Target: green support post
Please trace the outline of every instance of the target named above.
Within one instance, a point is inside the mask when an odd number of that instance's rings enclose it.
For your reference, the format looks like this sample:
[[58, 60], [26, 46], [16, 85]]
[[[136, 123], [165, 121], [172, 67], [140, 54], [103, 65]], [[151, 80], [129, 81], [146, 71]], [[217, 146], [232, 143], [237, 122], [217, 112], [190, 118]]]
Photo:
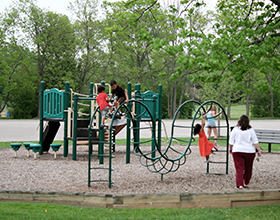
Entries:
[[[156, 112], [157, 100], [157, 96], [155, 95], [151, 98], [153, 98], [153, 113], [152, 111], [153, 123], [152, 122], [153, 127], [152, 130], [155, 131], [155, 126], [154, 126], [156, 123]], [[153, 137], [152, 135], [153, 140], [152, 138], [152, 158], [155, 158], [156, 154], [155, 153], [155, 142], [156, 134], [154, 134], [155, 136]]]
[[[136, 152], [140, 152], [137, 150], [139, 149], [140, 135], [140, 129], [139, 131], [140, 123], [140, 117], [139, 119], [140, 112], [140, 108], [141, 106], [137, 103], [135, 103], [135, 108], [136, 120], [135, 125], [136, 129], [134, 133], [134, 149], [136, 149]], [[139, 99], [138, 96], [139, 98], [141, 94], [140, 90], [141, 90], [140, 84], [136, 84], [135, 87], [136, 93], [135, 91], [136, 100]]]
[[[104, 142], [103, 144], [104, 140], [104, 128], [100, 129], [99, 130], [99, 146], [98, 153], [99, 155], [103, 155], [104, 151]], [[102, 164], [103, 164], [104, 160], [103, 161], [103, 156], [99, 156], [99, 163]], [[110, 149], [109, 150], [110, 152]]]
[[[104, 153], [104, 129], [99, 129], [99, 146], [98, 151], [100, 155], [103, 155]], [[104, 160], [103, 156], [100, 156], [99, 159], [99, 163], [102, 164], [104, 163]], [[101, 113], [98, 114], [100, 114], [99, 121], [99, 127], [101, 123], [101, 117], [102, 119]], [[102, 84], [105, 88], [105, 81], [101, 81], [101, 86]], [[111, 149], [108, 150], [111, 151]]]
[[68, 133], [67, 135], [68, 131], [67, 133], [68, 127], [68, 115], [67, 111], [69, 106], [69, 91], [70, 85], [69, 87], [69, 82], [65, 82], [65, 86], [64, 99], [64, 157], [67, 157], [68, 153], [68, 139], [67, 137]]
[[162, 119], [162, 86], [160, 83], [158, 93], [158, 102], [157, 100], [158, 108], [158, 138], [157, 136], [158, 142], [158, 149], [161, 150], [161, 129], [162, 123], [161, 125]]
[[77, 139], [77, 126], [78, 110], [77, 108], [78, 104], [78, 96], [76, 93], [74, 96], [73, 116], [73, 152], [72, 159], [75, 160], [76, 160], [76, 155]]
[[[93, 93], [94, 83], [91, 82], [90, 85], [90, 93], [89, 97], [92, 98], [93, 98]], [[90, 120], [92, 116], [91, 113], [92, 108], [91, 103], [91, 99], [90, 102]]]
[[[130, 134], [130, 125], [131, 121], [128, 116], [127, 119], [127, 131], [126, 148], [126, 162], [127, 164], [130, 163], [130, 137], [131, 139]], [[131, 99], [131, 84], [132, 83], [128, 82], [127, 87], [127, 92], [129, 100]], [[131, 103], [128, 103], [127, 106], [130, 111], [131, 111]]]
[[44, 95], [43, 97], [45, 86], [45, 85], [44, 81], [41, 81], [40, 90], [40, 145], [41, 145], [39, 153], [41, 156], [43, 153], [43, 125], [44, 121], [43, 114], [43, 107], [44, 99], [43, 101]]
[[229, 132], [229, 128], [230, 130], [227, 116], [225, 113], [224, 109], [223, 108], [223, 112], [225, 116], [227, 124], [227, 141], [226, 156], [226, 174], [228, 174], [228, 170], [229, 158], [229, 135], [230, 137]]
[[[94, 83], [91, 82], [90, 85], [90, 93], [89, 97], [92, 98], [93, 98], [93, 93]], [[92, 115], [91, 116], [92, 108], [93, 108], [91, 104], [92, 103], [91, 100], [92, 101], [90, 98], [90, 103], [89, 116], [89, 121], [91, 121]], [[93, 141], [89, 140], [89, 152], [91, 156], [92, 153], [92, 142]], [[89, 124], [88, 131], [91, 132], [91, 124]]]
[[115, 152], [115, 146], [116, 140], [115, 129], [112, 130], [114, 130], [112, 136], [112, 152]]
[[[89, 145], [88, 160], [88, 187], [90, 187], [91, 173], [91, 162], [92, 148], [92, 142], [90, 138], [89, 140]], [[89, 135], [90, 137], [90, 132], [91, 132], [89, 128]]]
[[[109, 149], [109, 159], [108, 157], [109, 161], [109, 188], [111, 188], [112, 182], [112, 174], [111, 176], [112, 170], [112, 155], [111, 144], [110, 142]], [[103, 128], [102, 130], [104, 130]]]

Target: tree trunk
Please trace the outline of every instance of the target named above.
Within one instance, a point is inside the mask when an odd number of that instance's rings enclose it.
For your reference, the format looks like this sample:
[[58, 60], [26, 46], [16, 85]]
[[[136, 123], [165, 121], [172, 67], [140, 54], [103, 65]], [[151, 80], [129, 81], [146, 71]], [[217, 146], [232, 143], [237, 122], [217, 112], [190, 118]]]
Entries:
[[228, 102], [227, 113], [227, 117], [230, 118], [231, 118], [230, 114], [231, 106], [231, 101], [229, 98]]
[[270, 104], [271, 102], [270, 107], [270, 113], [271, 117], [274, 117], [274, 111], [273, 113], [274, 104], [273, 95], [273, 91], [271, 88], [270, 93]]
[[250, 113], [249, 109], [250, 105], [249, 107], [249, 95], [247, 92], [246, 97], [246, 115], [249, 116], [249, 111]]
[[172, 92], [173, 88], [172, 87], [172, 83], [167, 83], [170, 85], [167, 87], [172, 89], [168, 90], [171, 92], [167, 92], [168, 102], [168, 118], [171, 118], [172, 116], [171, 117], [172, 113], [171, 114], [172, 110]]
[[[183, 84], [181, 92], [180, 97], [178, 104], [178, 108], [182, 103], [182, 101], [187, 89], [185, 87], [186, 82], [187, 78], [184, 78]], [[180, 117], [180, 112], [179, 112], [177, 117]], [[175, 113], [177, 109], [175, 109], [174, 113], [175, 115]]]
[[184, 78], [184, 80], [182, 90], [180, 96], [179, 103], [177, 104], [181, 105], [182, 103], [183, 98], [185, 93], [186, 93], [185, 85], [186, 81], [186, 78]]
[[[270, 116], [273, 117], [274, 117], [273, 109], [274, 105], [273, 95], [273, 91], [274, 90], [270, 89]], [[271, 71], [271, 73], [267, 78], [267, 79], [269, 83], [270, 88], [272, 88], [272, 77], [273, 73]]]
[[177, 89], [177, 85], [175, 85], [173, 89], [174, 89], [173, 93], [173, 97], [172, 102], [173, 100], [172, 109], [172, 118], [174, 116], [176, 109], [176, 97]]
[[[247, 91], [246, 96], [246, 114], [249, 118], [250, 110], [250, 100], [249, 97], [250, 99], [249, 94]], [[245, 81], [246, 89], [250, 88], [250, 81], [251, 83], [250, 76], [251, 76], [249, 73], [248, 77], [248, 81], [246, 83]]]
[[8, 102], [9, 98], [10, 91], [9, 93], [8, 91], [8, 93], [5, 100], [3, 107], [0, 109], [0, 113], [4, 110]]

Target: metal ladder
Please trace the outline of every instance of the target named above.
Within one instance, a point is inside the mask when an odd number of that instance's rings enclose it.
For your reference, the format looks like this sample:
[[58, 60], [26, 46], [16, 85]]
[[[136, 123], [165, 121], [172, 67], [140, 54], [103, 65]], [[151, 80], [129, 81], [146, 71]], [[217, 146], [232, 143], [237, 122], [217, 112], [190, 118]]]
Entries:
[[[112, 155], [112, 151], [114, 143], [112, 143], [112, 137], [115, 133], [115, 129], [113, 128], [103, 128], [101, 129], [95, 128], [91, 130], [95, 130], [99, 132], [99, 141], [95, 142], [98, 146], [98, 153], [96, 154], [92, 154], [92, 143], [89, 143], [89, 147], [88, 168], [88, 187], [90, 187], [92, 182], [108, 182], [109, 184], [109, 188], [111, 188], [111, 186], [114, 182], [111, 177], [111, 172], [115, 170], [112, 167], [112, 159], [116, 156]], [[91, 171], [94, 170], [104, 170], [109, 172], [108, 175], [108, 179], [91, 179]], [[104, 165], [104, 158], [108, 158], [108, 167], [102, 166], [95, 166], [91, 167], [92, 159], [92, 158], [96, 158], [97, 156], [99, 159], [99, 165]], [[108, 154], [104, 154], [104, 147], [105, 143], [109, 145], [109, 150]], [[107, 134], [107, 141], [106, 138], [106, 132]]]
[[[225, 140], [226, 142], [226, 149], [224, 150], [219, 149], [218, 151], [215, 151], [215, 154], [222, 153], [226, 153], [226, 161], [212, 161], [208, 163], [207, 162], [206, 174], [210, 174], [221, 175], [228, 174], [228, 170], [229, 156], [229, 135], [226, 136], [228, 137], [220, 138], [219, 137], [216, 139], [217, 141], [220, 140]], [[224, 173], [215, 173], [209, 172], [210, 168], [210, 164], [225, 164], [226, 166], [226, 172]], [[228, 130], [228, 125], [226, 126], [219, 126], [222, 127], [227, 127], [227, 132]], [[209, 138], [209, 140], [215, 140], [214, 138]]]

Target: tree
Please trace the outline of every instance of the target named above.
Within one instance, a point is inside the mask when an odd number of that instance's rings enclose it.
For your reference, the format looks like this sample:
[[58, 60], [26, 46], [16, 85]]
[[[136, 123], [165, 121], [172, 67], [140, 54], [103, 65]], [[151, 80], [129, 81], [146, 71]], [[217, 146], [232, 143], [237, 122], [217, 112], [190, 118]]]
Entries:
[[[162, 66], [156, 67], [152, 58], [154, 50], [152, 44], [154, 37], [160, 35], [160, 27], [159, 23], [161, 13], [158, 6], [155, 7], [151, 13], [145, 13], [141, 15], [142, 11], [146, 8], [148, 3], [145, 1], [138, 1], [134, 3], [129, 2], [127, 3], [124, 2], [110, 3], [104, 6], [106, 13], [106, 19], [105, 21], [107, 34], [109, 38], [108, 51], [113, 55], [111, 60], [110, 75], [119, 79], [123, 82], [141, 83], [146, 89], [157, 89], [156, 80], [157, 75]], [[141, 16], [141, 18], [136, 23], [135, 21]]]
[[38, 77], [36, 73], [36, 62], [34, 54], [28, 50], [24, 50], [22, 54], [22, 61], [16, 70], [13, 76], [10, 86], [9, 92], [10, 96], [9, 99], [9, 105], [12, 109], [11, 112], [13, 118], [33, 118], [37, 116], [39, 107], [38, 100]]
[[[16, 73], [16, 68], [20, 68], [23, 72], [20, 74], [27, 76], [26, 80], [30, 80], [29, 76], [37, 76], [30, 82], [30, 86], [34, 86], [37, 90], [37, 102], [38, 104], [39, 90], [39, 84], [43, 79], [46, 83], [46, 87], [64, 88], [64, 82], [67, 80], [71, 82], [72, 74], [75, 70], [76, 65], [75, 56], [75, 40], [74, 31], [68, 17], [51, 12], [42, 10], [36, 6], [33, 0], [18, 0], [17, 4], [9, 9], [3, 18], [3, 32], [5, 33], [6, 45], [9, 45], [6, 50], [1, 52], [9, 54], [6, 59], [10, 59], [11, 65], [6, 65], [6, 76]], [[33, 68], [35, 63], [30, 64], [32, 68], [26, 68], [28, 61], [25, 59], [29, 59], [29, 65], [31, 60], [36, 62], [37, 70]], [[24, 88], [23, 84], [15, 83], [18, 87], [17, 92]], [[20, 99], [13, 98], [12, 102], [20, 102]], [[11, 77], [6, 77], [8, 83], [12, 81]], [[7, 85], [5, 94], [9, 95], [8, 89]], [[11, 103], [14, 106], [20, 106], [20, 104]], [[35, 79], [37, 84], [33, 85], [33, 84]], [[32, 96], [26, 95], [32, 100]], [[22, 54], [29, 54], [27, 56]]]
[[280, 0], [271, 0], [272, 2], [280, 8]]
[[75, 74], [77, 81], [78, 85], [78, 91], [82, 92], [84, 86], [89, 84], [90, 80], [94, 80], [94, 79], [99, 81], [104, 80], [104, 73], [108, 65], [108, 60], [109, 58], [106, 52], [106, 37], [104, 33], [104, 29], [102, 26], [102, 22], [98, 19], [101, 12], [99, 10], [99, 0], [76, 0], [72, 3], [70, 3], [69, 9], [73, 14], [75, 18], [75, 28], [76, 38], [80, 40], [77, 46], [77, 56], [79, 70]]
[[[17, 13], [14, 9], [9, 12], [1, 14], [0, 41], [0, 105], [0, 113], [7, 106], [11, 107], [15, 103], [13, 99], [14, 93], [21, 94], [25, 92], [24, 88], [18, 85], [17, 81], [27, 80], [26, 83], [29, 87], [33, 88], [37, 84], [33, 85], [34, 81], [30, 78], [22, 78], [19, 76], [23, 76], [22, 71], [26, 71], [26, 75], [33, 75], [32, 71], [32, 67], [34, 67], [33, 59], [33, 55], [22, 43], [18, 38], [18, 34], [15, 27], [16, 23]], [[25, 107], [21, 105], [17, 106], [18, 111], [23, 110]], [[25, 111], [24, 117], [33, 117]], [[24, 100], [19, 100], [20, 103]], [[31, 97], [32, 95], [27, 97]]]
[[[165, 74], [169, 80], [168, 88], [169, 92], [168, 100], [170, 101], [169, 105], [169, 117], [173, 117], [174, 114], [177, 108], [185, 99], [186, 94], [191, 95], [193, 87], [191, 84], [193, 81], [193, 75], [197, 73], [201, 68], [201, 61], [195, 62], [199, 59], [203, 59], [204, 55], [198, 53], [201, 44], [206, 37], [204, 33], [208, 23], [205, 15], [201, 12], [203, 4], [197, 3], [190, 1], [184, 1], [186, 4], [170, 5], [167, 13], [167, 17], [165, 22], [167, 27], [165, 32], [166, 33], [166, 44], [162, 47], [162, 51], [164, 51], [167, 56], [167, 64], [165, 70]], [[180, 99], [176, 99], [177, 95], [179, 95]], [[190, 96], [190, 98], [194, 98], [194, 96]]]
[[[227, 1], [219, 0], [217, 6], [217, 12], [215, 28], [217, 34], [213, 39], [210, 50], [211, 52], [208, 65], [210, 69], [215, 68], [221, 71], [221, 75], [227, 70], [232, 73], [237, 83], [247, 80], [243, 90], [246, 94], [247, 98], [247, 114], [249, 114], [249, 97], [253, 83], [249, 81], [250, 75], [254, 69], [259, 69], [261, 60], [269, 56], [273, 53], [269, 48], [275, 46], [279, 40], [275, 30], [277, 26], [278, 13], [277, 9], [270, 4], [266, 4], [262, 1], [235, 1], [236, 0]], [[273, 38], [274, 44], [270, 44], [271, 39]], [[221, 61], [217, 63], [218, 60]]]
[[17, 23], [16, 27], [24, 33], [25, 45], [33, 51], [37, 57], [37, 64], [39, 81], [43, 80], [46, 81], [46, 87], [52, 87], [63, 88], [64, 82], [67, 78], [72, 78], [71, 74], [75, 71], [75, 54], [76, 40], [73, 27], [70, 22], [67, 16], [43, 10], [36, 6], [34, 0], [19, 0], [16, 9], [18, 13], [17, 17], [15, 17]]

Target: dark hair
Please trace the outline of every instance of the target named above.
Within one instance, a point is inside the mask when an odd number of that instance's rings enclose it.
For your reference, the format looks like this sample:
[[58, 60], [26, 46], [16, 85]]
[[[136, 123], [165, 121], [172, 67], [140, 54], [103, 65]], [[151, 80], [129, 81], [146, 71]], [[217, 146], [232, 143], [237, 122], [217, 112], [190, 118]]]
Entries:
[[238, 126], [242, 127], [241, 128], [241, 130], [246, 130], [251, 128], [251, 124], [250, 126], [249, 121], [250, 121], [248, 116], [246, 115], [242, 115], [239, 119], [237, 125]]
[[105, 91], [105, 87], [103, 85], [99, 85], [98, 88], [98, 93], [103, 92], [101, 91]]
[[194, 128], [194, 135], [197, 135], [200, 131], [202, 127], [200, 124], [196, 124]]
[[114, 80], [111, 80], [110, 85], [112, 86], [118, 83]]

